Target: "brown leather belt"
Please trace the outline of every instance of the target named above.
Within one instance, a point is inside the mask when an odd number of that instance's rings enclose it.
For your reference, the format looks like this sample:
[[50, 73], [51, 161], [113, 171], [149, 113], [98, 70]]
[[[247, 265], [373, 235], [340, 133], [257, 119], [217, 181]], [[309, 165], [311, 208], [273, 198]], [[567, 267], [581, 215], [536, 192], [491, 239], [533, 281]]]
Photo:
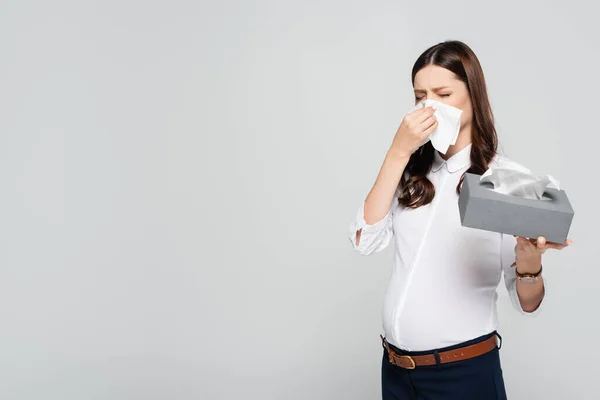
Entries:
[[[495, 335], [482, 342], [456, 349], [437, 353], [441, 364], [453, 362], [473, 358], [484, 354], [498, 347]], [[436, 365], [436, 361], [435, 354], [418, 355], [400, 355], [390, 348], [386, 339], [380, 335], [384, 348], [387, 349], [389, 362], [394, 365], [407, 369], [413, 369], [417, 366], [427, 366]]]

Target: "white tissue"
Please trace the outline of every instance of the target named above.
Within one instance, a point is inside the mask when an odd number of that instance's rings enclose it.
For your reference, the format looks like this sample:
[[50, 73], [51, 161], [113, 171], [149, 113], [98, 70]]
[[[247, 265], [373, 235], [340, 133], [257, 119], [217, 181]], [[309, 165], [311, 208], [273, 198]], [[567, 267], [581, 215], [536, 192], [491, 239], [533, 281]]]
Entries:
[[518, 170], [503, 168], [490, 168], [480, 177], [480, 182], [488, 182], [493, 184], [494, 188], [489, 189], [497, 192], [516, 196], [529, 199], [548, 199], [542, 195], [546, 188], [552, 186], [556, 189], [559, 189], [559, 181], [549, 175], [537, 176]]
[[462, 110], [438, 101], [430, 99], [426, 99], [418, 104], [410, 110], [407, 114], [423, 107], [432, 106], [435, 108], [434, 114], [438, 122], [438, 126], [421, 145], [426, 144], [430, 139], [434, 148], [443, 154], [447, 152], [449, 146], [455, 144], [459, 134], [461, 120]]

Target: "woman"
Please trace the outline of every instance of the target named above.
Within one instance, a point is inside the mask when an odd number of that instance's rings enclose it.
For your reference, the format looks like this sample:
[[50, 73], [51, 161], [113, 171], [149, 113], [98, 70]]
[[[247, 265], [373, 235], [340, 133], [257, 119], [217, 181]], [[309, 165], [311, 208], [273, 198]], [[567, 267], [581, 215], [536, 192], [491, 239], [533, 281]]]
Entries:
[[570, 239], [563, 244], [548, 242], [542, 237], [532, 239], [461, 227], [457, 202], [465, 172], [482, 174], [490, 167], [516, 168], [530, 172], [527, 168], [497, 153], [497, 136], [482, 69], [474, 52], [462, 41], [447, 41], [428, 48], [417, 60], [411, 72], [416, 104], [426, 99], [433, 99], [462, 110], [459, 137], [444, 155], [435, 150], [430, 141], [420, 146], [438, 125], [432, 107], [419, 108], [403, 117], [374, 184], [350, 228], [350, 240], [357, 251], [364, 255], [383, 250], [394, 238], [395, 246], [394, 264], [383, 308], [383, 330], [382, 389], [383, 399], [474, 400], [506, 398], [497, 338], [496, 290], [502, 275], [514, 306], [523, 314], [534, 315], [540, 310], [545, 294], [541, 257], [548, 248], [561, 249], [570, 244]]

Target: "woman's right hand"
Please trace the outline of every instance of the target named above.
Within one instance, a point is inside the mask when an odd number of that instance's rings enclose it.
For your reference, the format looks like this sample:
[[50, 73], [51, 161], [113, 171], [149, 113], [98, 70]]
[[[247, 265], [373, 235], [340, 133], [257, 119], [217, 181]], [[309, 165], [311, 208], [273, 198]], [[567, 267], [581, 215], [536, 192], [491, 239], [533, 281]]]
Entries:
[[428, 106], [413, 111], [405, 115], [398, 129], [392, 142], [391, 149], [393, 153], [401, 157], [409, 158], [425, 141], [432, 132], [437, 128], [438, 124], [437, 118], [434, 116], [435, 108]]

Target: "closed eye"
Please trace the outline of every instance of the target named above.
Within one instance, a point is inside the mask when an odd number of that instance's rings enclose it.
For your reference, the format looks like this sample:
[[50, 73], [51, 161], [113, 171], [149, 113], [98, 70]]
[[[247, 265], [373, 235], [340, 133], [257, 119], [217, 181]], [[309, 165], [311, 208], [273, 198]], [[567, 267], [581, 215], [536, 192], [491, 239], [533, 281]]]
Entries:
[[[423, 97], [415, 97], [415, 102], [417, 102], [423, 99], [421, 98]], [[452, 94], [440, 94], [441, 97], [448, 97]]]

